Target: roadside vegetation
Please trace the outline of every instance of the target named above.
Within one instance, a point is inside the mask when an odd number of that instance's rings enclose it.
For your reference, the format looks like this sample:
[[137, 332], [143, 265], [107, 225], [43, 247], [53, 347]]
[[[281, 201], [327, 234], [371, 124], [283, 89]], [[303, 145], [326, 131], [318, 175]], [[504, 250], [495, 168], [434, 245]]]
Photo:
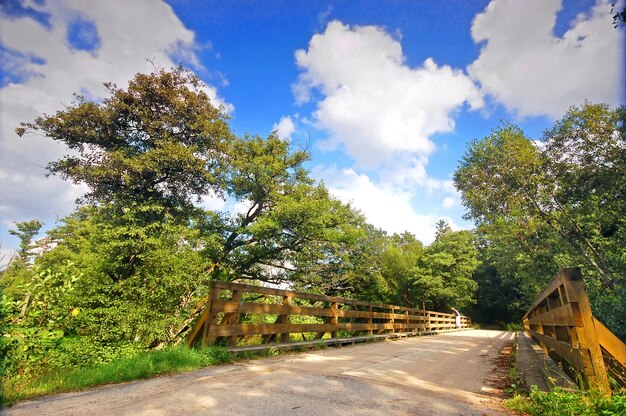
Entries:
[[608, 416], [618, 416], [626, 414], [626, 395], [613, 395], [608, 397], [592, 393], [581, 393], [567, 391], [557, 388], [547, 393], [535, 389], [531, 390], [529, 395], [516, 394], [513, 398], [507, 400], [505, 404], [507, 408], [532, 416], [595, 416], [599, 415]]
[[297, 144], [279, 139], [277, 135], [238, 137], [231, 131], [226, 113], [212, 104], [201, 81], [189, 71], [179, 68], [136, 75], [125, 89], [108, 83], [109, 96], [97, 103], [79, 95], [66, 109], [21, 124], [16, 130], [23, 140], [35, 140], [44, 135], [69, 147], [72, 153], [47, 165], [47, 172], [88, 188], [72, 214], [46, 226], [36, 219], [17, 223], [11, 233], [20, 239], [20, 248], [0, 271], [0, 361], [5, 397], [12, 401], [38, 394], [38, 385], [49, 385], [48, 392], [59, 391], [79, 379], [100, 380], [98, 374], [119, 374], [119, 380], [103, 377], [104, 383], [178, 371], [177, 367], [165, 368], [158, 357], [180, 354], [181, 368], [223, 361], [218, 349], [199, 353], [178, 348], [198, 316], [212, 280], [285, 285], [296, 290], [448, 312], [454, 307], [481, 323], [518, 322], [530, 303], [561, 266], [581, 266], [595, 315], [622, 339], [626, 339], [626, 217], [626, 182], [625, 109], [588, 103], [572, 108], [536, 143], [515, 126], [505, 123], [484, 138], [471, 143], [453, 178], [476, 229], [455, 231], [444, 219], [437, 223], [435, 240], [427, 246], [409, 232], [391, 235], [367, 223], [361, 212], [333, 197], [305, 168], [310, 155]]
[[48, 394], [78, 390], [91, 387], [153, 377], [160, 375], [181, 373], [205, 367], [231, 362], [231, 355], [226, 349], [218, 347], [211, 347], [200, 350], [183, 347], [176, 347], [160, 350], [143, 352], [132, 355], [116, 357], [109, 362], [94, 365], [82, 366], [74, 369], [64, 368], [53, 369], [39, 373], [32, 373], [28, 376], [19, 378], [7, 378], [1, 387], [4, 394], [0, 396], [0, 405], [9, 405], [17, 401], [36, 397]]

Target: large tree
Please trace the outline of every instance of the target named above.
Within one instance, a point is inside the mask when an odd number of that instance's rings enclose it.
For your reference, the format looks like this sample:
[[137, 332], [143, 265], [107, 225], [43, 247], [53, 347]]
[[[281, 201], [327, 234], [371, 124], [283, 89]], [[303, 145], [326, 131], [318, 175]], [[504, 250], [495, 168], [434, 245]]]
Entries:
[[126, 204], [132, 203], [155, 204], [174, 210], [188, 208], [193, 200], [214, 191], [218, 193], [222, 191], [224, 164], [232, 135], [223, 110], [215, 106], [206, 93], [206, 87], [197, 76], [181, 67], [170, 71], [158, 70], [150, 74], [137, 74], [125, 89], [110, 83], [105, 84], [110, 95], [98, 102], [79, 95], [70, 105], [54, 114], [37, 117], [34, 122], [22, 123], [16, 130], [19, 136], [27, 134], [41, 134], [67, 145], [72, 152], [60, 159], [49, 163], [47, 167], [49, 174], [58, 175], [75, 183], [85, 183], [90, 190], [86, 197], [87, 202]]
[[608, 258], [612, 255], [602, 247], [616, 243], [609, 251], [615, 252], [623, 240], [623, 219], [620, 213], [624, 207], [625, 167], [626, 163], [624, 141], [624, 109], [614, 109], [601, 105], [584, 104], [581, 108], [572, 108], [554, 128], [546, 132], [543, 145], [537, 145], [527, 138], [518, 127], [507, 124], [497, 129], [488, 137], [471, 143], [454, 176], [455, 183], [468, 210], [468, 218], [474, 219], [478, 225], [493, 224], [497, 221], [510, 221], [520, 223], [540, 222], [546, 225], [583, 258], [586, 264], [597, 273], [604, 287], [613, 288], [621, 279], [616, 272], [619, 265]]

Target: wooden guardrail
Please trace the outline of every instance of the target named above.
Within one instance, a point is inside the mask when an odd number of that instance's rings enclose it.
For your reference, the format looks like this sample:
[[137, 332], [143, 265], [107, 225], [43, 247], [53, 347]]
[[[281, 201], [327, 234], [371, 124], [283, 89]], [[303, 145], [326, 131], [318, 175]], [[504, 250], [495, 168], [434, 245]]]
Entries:
[[561, 269], [548, 286], [538, 296], [523, 318], [525, 330], [555, 361], [560, 362], [564, 369], [584, 388], [595, 388], [610, 395], [610, 388], [607, 373], [611, 374], [615, 381], [626, 387], [626, 345], [594, 318], [579, 267]]
[[[187, 339], [188, 345], [192, 346], [201, 341], [203, 348], [220, 340], [230, 346], [253, 343], [270, 344], [277, 342], [286, 343], [290, 341], [290, 334], [300, 334], [301, 340], [321, 340], [327, 333], [333, 338], [360, 336], [370, 336], [374, 338], [379, 334], [407, 332], [432, 333], [457, 330], [456, 317], [452, 314], [369, 302], [234, 283], [213, 282], [205, 310], [192, 329]], [[461, 315], [461, 328], [471, 328], [470, 318]]]

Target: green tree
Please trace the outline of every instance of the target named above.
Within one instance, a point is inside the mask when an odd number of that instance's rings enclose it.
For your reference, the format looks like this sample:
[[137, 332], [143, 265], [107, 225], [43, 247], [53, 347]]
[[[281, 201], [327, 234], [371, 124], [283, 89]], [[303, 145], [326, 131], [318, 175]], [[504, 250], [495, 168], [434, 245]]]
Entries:
[[[570, 204], [564, 203], [564, 197], [572, 192], [568, 190], [577, 186], [573, 178], [559, 173], [560, 159], [569, 156], [573, 157], [568, 165], [571, 169], [576, 163], [574, 156], [579, 149], [561, 147], [560, 153], [550, 153], [553, 145], [549, 138], [546, 144], [547, 151], [543, 152], [528, 139], [518, 127], [506, 125], [480, 141], [475, 141], [471, 143], [454, 176], [457, 188], [461, 191], [463, 201], [469, 211], [468, 217], [476, 220], [477, 224], [492, 223], [499, 218], [509, 219], [529, 223], [537, 220], [551, 228], [595, 270], [605, 287], [612, 288], [617, 278], [604, 255], [593, 238], [593, 231], [584, 229], [574, 210], [580, 211], [576, 206], [581, 196], [570, 199]], [[619, 136], [618, 126], [613, 125], [613, 132], [609, 136], [618, 143], [624, 141]], [[612, 180], [611, 189], [618, 192], [624, 179]], [[592, 155], [587, 159], [582, 154], [578, 158], [582, 164], [586, 160], [598, 167]], [[590, 113], [591, 105], [586, 105], [582, 112]], [[570, 110], [566, 119], [571, 118], [574, 110]], [[599, 137], [592, 133], [589, 138]], [[614, 163], [624, 163], [618, 159]], [[584, 192], [591, 192], [588, 187]]]
[[33, 247], [33, 239], [39, 232], [43, 225], [44, 224], [37, 220], [33, 220], [16, 223], [16, 230], [9, 230], [9, 234], [16, 236], [20, 239], [20, 249], [17, 256], [27, 262], [31, 254], [30, 251]]
[[190, 207], [192, 200], [212, 192], [222, 192], [223, 165], [227, 148], [232, 136], [223, 111], [215, 107], [204, 90], [206, 86], [194, 74], [181, 68], [170, 71], [158, 70], [151, 74], [137, 74], [130, 82], [126, 90], [109, 83], [105, 84], [110, 96], [99, 102], [88, 101], [84, 96], [77, 96], [71, 105], [57, 113], [36, 118], [34, 122], [23, 123], [15, 130], [20, 137], [26, 134], [41, 134], [65, 144], [74, 152], [70, 155], [49, 163], [47, 167], [49, 174], [58, 175], [75, 183], [85, 183], [91, 191], [86, 195], [87, 202], [126, 204], [130, 203], [151, 204], [167, 207], [169, 211]]
[[452, 231], [452, 229], [450, 225], [446, 220], [440, 219], [436, 224], [435, 241], [439, 240], [443, 235], [451, 231]]
[[390, 301], [395, 304], [412, 307], [418, 306], [423, 299], [415, 297], [415, 292], [413, 289], [413, 285], [415, 277], [415, 269], [424, 251], [423, 244], [412, 234], [406, 232], [402, 234], [395, 234], [389, 238], [381, 255], [380, 263], [381, 271], [383, 277], [389, 287], [390, 293]]
[[415, 299], [420, 300], [426, 304], [427, 308], [432, 308], [443, 311], [452, 307], [462, 308], [475, 302], [476, 282], [472, 279], [472, 275], [478, 266], [478, 252], [476, 248], [474, 235], [468, 231], [451, 232], [444, 233], [440, 238], [425, 249], [414, 271], [413, 291]]
[[11, 258], [5, 268], [0, 274], [0, 286], [3, 286], [8, 294], [12, 294], [16, 291], [18, 286], [32, 279], [32, 275], [31, 266], [37, 251], [42, 251], [45, 247], [32, 241], [36, 235], [38, 235], [43, 224], [37, 220], [29, 220], [31, 221], [19, 222], [15, 224], [16, 229], [10, 229], [8, 233], [15, 236], [20, 239], [20, 248], [16, 255]]
[[[82, 333], [108, 342], [133, 339], [145, 347], [176, 340], [197, 313], [196, 302], [205, 296], [210, 280], [254, 280], [268, 282], [299, 282], [305, 287], [326, 292], [348, 292], [363, 284], [354, 271], [362, 254], [349, 248], [364, 236], [362, 215], [329, 195], [325, 187], [312, 180], [301, 165], [310, 156], [272, 134], [267, 139], [256, 136], [236, 137], [231, 134], [224, 113], [212, 105], [200, 80], [188, 71], [179, 68], [171, 71], [158, 70], [149, 75], [137, 74], [125, 90], [106, 83], [110, 96], [96, 104], [79, 96], [71, 106], [51, 116], [42, 116], [17, 128], [18, 134], [42, 133], [65, 144], [76, 153], [48, 164], [48, 172], [90, 186], [84, 206], [50, 233], [56, 245], [39, 262], [50, 267], [70, 260], [86, 272], [76, 290], [81, 296], [84, 323]], [[195, 206], [193, 201], [208, 194], [220, 196], [237, 209], [221, 212], [205, 211]]]

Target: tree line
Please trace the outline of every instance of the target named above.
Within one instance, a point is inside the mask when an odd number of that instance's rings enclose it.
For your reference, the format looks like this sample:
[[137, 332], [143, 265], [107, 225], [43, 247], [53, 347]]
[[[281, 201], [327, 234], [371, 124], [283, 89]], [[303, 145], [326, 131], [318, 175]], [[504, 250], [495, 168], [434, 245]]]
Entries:
[[[231, 131], [226, 113], [212, 104], [200, 79], [182, 68], [135, 75], [126, 89], [106, 83], [109, 95], [98, 103], [78, 95], [66, 109], [23, 123], [16, 129], [19, 136], [40, 134], [66, 144], [71, 153], [47, 165], [48, 174], [88, 186], [88, 190], [73, 212], [37, 239], [43, 224], [36, 220], [18, 223], [12, 233], [21, 240], [19, 251], [0, 275], [3, 369], [11, 374], [34, 374], [46, 368], [63, 368], [103, 362], [124, 354], [180, 343], [197, 316], [212, 280], [283, 284], [298, 290], [445, 311], [455, 306], [482, 322], [506, 322], [518, 320], [537, 294], [561, 266], [582, 265], [593, 304], [601, 319], [624, 339], [625, 330], [624, 277], [626, 262], [624, 219], [625, 185], [624, 109], [586, 103], [571, 109], [537, 145], [513, 125], [503, 124], [485, 138], [471, 143], [455, 174], [455, 183], [477, 228], [454, 232], [445, 221], [438, 222], [435, 242], [425, 247], [412, 233], [390, 235], [367, 223], [362, 213], [334, 197], [302, 167], [309, 153], [276, 136], [237, 136]], [[202, 208], [202, 199], [222, 197], [229, 209], [213, 210]]]

